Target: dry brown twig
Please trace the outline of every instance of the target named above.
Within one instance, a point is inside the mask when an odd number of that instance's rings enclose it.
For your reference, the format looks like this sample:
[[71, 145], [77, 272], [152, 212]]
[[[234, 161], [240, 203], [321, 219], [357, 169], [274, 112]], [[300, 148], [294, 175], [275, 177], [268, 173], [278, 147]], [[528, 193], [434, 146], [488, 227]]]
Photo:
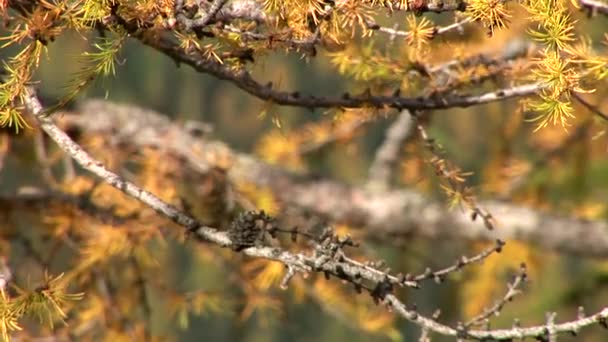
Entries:
[[491, 212], [481, 207], [471, 192], [470, 188], [465, 185], [465, 177], [470, 174], [461, 171], [458, 167], [452, 165], [449, 161], [445, 160], [441, 152], [441, 147], [428, 134], [424, 126], [418, 122], [417, 118], [414, 116], [416, 123], [416, 127], [428, 150], [432, 156], [429, 162], [435, 169], [435, 173], [449, 185], [446, 191], [450, 197], [458, 198], [457, 205], [465, 207], [471, 211], [471, 218], [473, 222], [479, 217], [483, 222], [485, 227], [490, 230], [493, 230], [496, 224]]

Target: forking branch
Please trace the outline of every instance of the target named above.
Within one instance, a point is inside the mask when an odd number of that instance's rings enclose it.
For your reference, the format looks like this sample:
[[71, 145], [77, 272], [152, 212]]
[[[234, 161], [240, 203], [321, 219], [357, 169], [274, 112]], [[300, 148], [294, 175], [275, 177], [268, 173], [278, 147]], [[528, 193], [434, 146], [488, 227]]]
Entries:
[[[424, 329], [442, 335], [481, 340], [489, 339], [502, 340], [510, 340], [514, 338], [535, 337], [544, 337], [550, 334], [565, 333], [575, 333], [586, 326], [597, 324], [605, 326], [608, 318], [608, 307], [593, 315], [560, 324], [549, 323], [537, 327], [490, 330], [474, 330], [461, 327], [453, 328], [437, 322], [435, 319], [426, 317], [402, 303], [393, 293], [395, 286], [405, 286], [418, 287], [418, 283], [408, 279], [403, 275], [393, 276], [384, 271], [361, 264], [345, 257], [343, 247], [354, 245], [350, 239], [342, 239], [329, 232], [323, 234], [319, 239], [319, 243], [314, 244], [314, 255], [294, 254], [277, 247], [258, 246], [258, 241], [247, 241], [246, 245], [238, 246], [243, 241], [235, 241], [234, 232], [221, 232], [214, 228], [205, 226], [173, 206], [164, 202], [153, 194], [122, 178], [108, 169], [100, 162], [94, 159], [76, 143], [49, 118], [44, 115], [44, 110], [34, 91], [30, 88], [25, 97], [25, 107], [38, 121], [41, 128], [63, 151], [68, 154], [81, 166], [125, 194], [140, 201], [179, 225], [202, 241], [208, 242], [224, 247], [230, 247], [252, 257], [258, 257], [281, 262], [288, 267], [287, 280], [297, 272], [306, 274], [314, 272], [329, 274], [351, 283], [359, 290], [366, 289], [375, 301], [384, 303], [393, 309], [402, 317], [420, 326]], [[501, 250], [503, 243], [499, 241], [496, 253]], [[247, 227], [236, 227], [232, 228], [241, 231]], [[492, 254], [484, 252], [483, 258]], [[239, 225], [239, 220], [232, 224]], [[363, 284], [363, 279], [370, 284]]]

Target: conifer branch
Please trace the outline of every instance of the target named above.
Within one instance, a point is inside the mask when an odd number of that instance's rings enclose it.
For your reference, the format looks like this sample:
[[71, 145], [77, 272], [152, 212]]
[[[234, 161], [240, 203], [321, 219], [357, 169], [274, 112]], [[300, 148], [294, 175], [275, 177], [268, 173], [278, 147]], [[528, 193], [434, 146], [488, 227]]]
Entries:
[[399, 110], [406, 109], [412, 111], [468, 107], [507, 99], [532, 95], [546, 87], [541, 83], [529, 83], [500, 89], [477, 95], [463, 95], [453, 94], [436, 97], [407, 97], [391, 95], [371, 95], [368, 90], [360, 94], [352, 94], [346, 93], [339, 97], [305, 95], [298, 92], [288, 92], [274, 89], [270, 86], [258, 82], [244, 69], [236, 71], [216, 61], [187, 53], [167, 39], [162, 39], [158, 42], [144, 41], [144, 43], [162, 52], [177, 62], [186, 64], [198, 71], [212, 75], [219, 79], [228, 81], [250, 94], [260, 99], [280, 105], [301, 107], [310, 109], [325, 108], [357, 108], [365, 106], [379, 108], [391, 107]]
[[599, 325], [605, 328], [608, 317], [608, 308], [604, 308], [592, 315], [558, 324], [553, 324], [550, 328], [549, 324], [522, 328], [516, 327], [509, 329], [470, 330], [454, 328], [440, 323], [433, 319], [422, 315], [418, 311], [409, 308], [401, 302], [392, 294], [387, 294], [385, 300], [400, 316], [411, 322], [440, 335], [453, 336], [462, 339], [477, 340], [484, 341], [488, 340], [509, 341], [516, 339], [533, 338], [547, 338], [550, 330], [555, 334], [572, 334], [576, 335], [581, 329], [593, 325]]
[[[589, 221], [545, 213], [503, 201], [481, 201], [480, 205], [495, 216], [497, 229], [489, 232], [481, 221], [472, 222], [470, 216], [457, 210], [447, 211], [443, 203], [438, 203], [417, 192], [405, 189], [386, 191], [373, 191], [347, 185], [332, 179], [310, 178], [271, 166], [253, 158], [249, 155], [234, 152], [224, 143], [193, 136], [187, 130], [154, 111], [140, 109], [136, 107], [112, 104], [105, 101], [95, 100], [81, 105], [77, 115], [62, 114], [63, 119], [67, 125], [91, 133], [112, 134], [122, 142], [140, 147], [151, 146], [161, 147], [183, 160], [193, 169], [203, 173], [213, 167], [206, 155], [225, 155], [234, 161], [228, 173], [231, 182], [249, 182], [258, 186], [271, 188], [280, 201], [296, 208], [310, 212], [333, 221], [344, 222], [355, 227], [363, 227], [373, 233], [372, 237], [380, 240], [414, 236], [445, 240], [454, 239], [481, 240], [493, 241], [497, 238], [507, 240], [517, 239], [551, 250], [591, 257], [604, 257], [608, 255], [608, 223], [601, 221]], [[192, 153], [193, 149], [207, 152], [199, 157]], [[168, 131], [173, 138], [169, 141], [163, 138]], [[137, 133], [146, 131], [146, 136]]]
[[[238, 247], [228, 233], [201, 224], [195, 219], [162, 200], [153, 194], [122, 178], [115, 173], [107, 169], [103, 164], [92, 157], [77, 144], [48, 117], [44, 116], [44, 110], [32, 89], [25, 96], [24, 104], [28, 110], [39, 122], [42, 130], [63, 150], [68, 154], [82, 167], [122, 192], [138, 200], [186, 229], [200, 240], [210, 242], [223, 247]], [[300, 254], [294, 254], [277, 248], [267, 247], [256, 247], [243, 250], [245, 254], [256, 257], [260, 257], [281, 262], [300, 272], [322, 271], [340, 277], [363, 277], [370, 280], [379, 282], [387, 277], [385, 273], [372, 270], [352, 262], [346, 262], [327, 259], [322, 256], [307, 256]], [[391, 281], [402, 286], [418, 287], [416, 283], [399, 279], [393, 276], [389, 276]]]
[[[514, 239], [555, 251], [600, 258], [608, 256], [608, 223], [564, 217], [502, 201], [478, 201], [464, 184], [465, 175], [436, 152], [440, 150], [416, 116], [418, 112], [480, 105], [536, 95], [521, 102], [524, 111], [537, 113], [538, 129], [556, 123], [566, 127], [577, 114], [571, 102], [576, 101], [607, 122], [608, 116], [580, 94], [594, 92], [593, 85], [607, 76], [606, 57], [593, 50], [596, 45], [579, 38], [568, 1], [525, 1], [516, 3], [530, 15], [527, 19], [514, 18], [506, 0], [402, 0], [320, 1], [276, 0], [74, 1], [0, 0], [0, 14], [5, 20], [3, 46], [18, 52], [4, 63], [0, 83], [0, 126], [12, 126], [17, 130], [33, 122], [65, 152], [65, 160], [74, 161], [101, 183], [109, 185], [128, 197], [129, 214], [118, 215], [124, 207], [118, 198], [91, 198], [102, 191], [86, 177], [71, 180], [77, 170], [66, 168], [63, 179], [54, 179], [58, 159], [48, 159], [41, 134], [36, 145], [42, 174], [53, 190], [0, 195], [1, 213], [50, 208], [53, 221], [52, 252], [41, 251], [24, 231], [7, 229], [5, 241], [18, 243], [21, 254], [40, 263], [33, 268], [55, 266], [55, 252], [62, 248], [84, 255], [68, 278], [46, 276], [43, 285], [17, 295], [7, 285], [14, 270], [0, 257], [0, 292], [5, 311], [0, 315], [1, 339], [18, 338], [19, 321], [24, 314], [34, 314], [52, 325], [54, 318], [65, 318], [82, 324], [66, 331], [74, 338], [93, 333], [99, 321], [81, 322], [81, 316], [103, 314], [116, 317], [100, 329], [133, 330], [141, 338], [152, 339], [152, 305], [146, 289], [163, 286], [149, 278], [139, 248], [149, 249], [138, 238], [153, 239], [168, 232], [149, 219], [149, 208], [178, 225], [192, 243], [225, 248], [226, 255], [240, 253], [272, 266], [263, 271], [286, 289], [296, 277], [314, 274], [346, 284], [421, 328], [421, 341], [429, 341], [432, 334], [482, 341], [533, 337], [542, 341], [555, 341], [560, 333], [577, 334], [580, 329], [596, 324], [608, 329], [608, 307], [588, 317], [581, 308], [577, 318], [560, 324], [555, 313], [548, 313], [543, 324], [526, 328], [517, 323], [510, 329], [490, 329], [489, 320], [517, 295], [527, 276], [524, 268], [508, 285], [505, 295], [465, 323], [449, 324], [439, 322], [439, 314], [428, 315], [398, 298], [403, 291], [428, 285], [428, 279], [440, 283], [462, 270], [502, 252], [506, 240]], [[96, 107], [80, 107], [81, 116], [49, 117], [50, 113], [74, 100], [96, 77], [113, 74], [115, 59], [127, 37], [215, 79], [226, 82], [264, 102], [313, 110], [322, 108], [362, 115], [340, 127], [351, 133], [377, 118], [364, 112], [401, 112], [373, 159], [367, 186], [353, 186], [333, 179], [292, 172], [270, 165], [154, 113], [130, 107], [115, 115], [118, 107], [104, 102]], [[462, 256], [443, 268], [422, 267], [422, 274], [393, 273], [384, 262], [349, 254], [360, 245], [349, 236], [339, 236], [325, 221], [347, 225], [369, 240], [383, 241], [416, 237], [462, 242], [488, 240], [496, 243], [473, 256]], [[266, 54], [286, 50], [312, 59], [321, 48], [329, 51], [336, 72], [354, 78], [361, 92], [338, 94], [307, 94], [279, 89], [252, 74]], [[84, 53], [85, 64], [69, 83], [67, 93], [55, 106], [43, 108], [32, 86], [47, 45], [71, 31], [105, 37], [92, 52]], [[449, 211], [444, 204], [412, 190], [391, 188], [390, 184], [401, 147], [411, 134], [414, 123], [431, 155], [430, 161], [451, 201], [470, 212]], [[431, 39], [474, 22], [483, 26], [490, 37], [511, 22], [528, 26], [527, 34], [539, 47], [533, 57], [531, 45], [519, 38], [516, 45], [507, 44], [500, 56], [481, 55], [447, 60], [442, 54], [453, 52], [447, 44], [476, 49], [478, 36], [443, 37], [450, 43]], [[130, 161], [122, 164], [127, 175], [141, 165], [145, 172], [135, 174], [151, 186], [147, 189], [111, 170], [78, 144], [81, 131], [96, 139], [100, 134], [131, 147], [163, 147], [150, 155], [170, 158], [156, 170], [155, 159]], [[319, 124], [315, 131], [269, 152], [300, 157], [341, 138], [338, 131]], [[183, 209], [152, 193], [177, 172], [188, 184], [204, 183], [192, 190], [199, 198], [199, 207], [214, 207], [197, 217], [201, 213], [177, 193]], [[303, 221], [313, 229], [281, 227], [276, 218], [256, 209], [239, 191], [243, 182], [270, 203], [269, 210], [283, 213], [282, 220]], [[595, 121], [587, 116], [574, 133], [532, 165], [543, 165], [550, 158], [563, 154], [571, 143], [590, 137]], [[82, 297], [65, 291], [71, 277], [89, 278], [75, 284], [93, 292], [86, 312], [71, 312], [67, 301]], [[90, 266], [108, 262], [108, 254], [126, 256], [131, 267], [118, 270], [119, 278], [110, 282], [103, 270]], [[573, 6], [589, 15], [608, 14], [608, 4], [602, 0], [578, 0]], [[385, 12], [406, 11], [409, 31], [384, 26]], [[92, 237], [86, 229], [73, 229], [74, 218], [67, 215], [74, 207], [76, 216], [104, 226]], [[131, 296], [134, 284], [140, 295], [134, 299], [143, 315], [119, 309], [125, 294]], [[427, 12], [443, 13], [460, 20], [446, 26], [437, 26], [426, 16], [418, 16]], [[13, 135], [0, 136], [0, 167], [2, 171]], [[391, 44], [401, 36], [410, 47], [407, 52]], [[138, 230], [112, 229], [112, 225], [144, 225]], [[196, 311], [197, 304], [187, 303], [180, 312]], [[505, 137], [513, 138], [518, 127], [507, 127]], [[188, 302], [193, 296], [178, 294], [176, 302]], [[245, 290], [250, 280], [236, 277]], [[440, 65], [428, 65], [426, 60], [442, 60]], [[84, 185], [90, 192], [75, 196], [67, 192], [81, 193]], [[236, 212], [237, 204], [252, 210]], [[161, 193], [176, 195], [172, 188]], [[48, 216], [40, 213], [41, 225]], [[106, 253], [105, 247], [121, 251]], [[259, 286], [257, 277], [250, 285]]]
[[419, 13], [430, 12], [439, 13], [461, 11], [466, 11], [468, 1], [462, 0], [438, 0], [434, 1], [428, 0], [417, 0], [413, 1], [409, 0], [387, 0], [385, 1], [376, 1], [381, 4], [393, 10], [408, 11]]
[[[419, 287], [418, 283], [407, 279], [402, 275], [394, 276], [377, 268], [360, 263], [346, 257], [342, 248], [356, 245], [348, 238], [342, 239], [327, 231], [320, 236], [312, 255], [295, 254], [277, 247], [270, 247], [254, 244], [250, 241], [242, 248], [241, 241], [237, 241], [231, 232], [221, 232], [214, 228], [202, 225], [195, 219], [162, 200], [153, 194], [122, 178], [106, 168], [103, 164], [92, 157], [75, 142], [48, 117], [44, 115], [44, 110], [35, 93], [30, 87], [23, 96], [25, 108], [39, 121], [42, 130], [63, 150], [85, 169], [127, 195], [135, 198], [186, 229], [200, 240], [241, 251], [246, 255], [278, 261], [286, 265], [291, 272], [305, 273], [321, 272], [354, 284], [358, 288], [365, 288], [377, 303], [382, 302], [386, 303], [402, 317], [428, 330], [442, 335], [481, 340], [490, 339], [502, 340], [527, 337], [543, 337], [549, 334], [572, 333], [590, 325], [597, 324], [605, 326], [608, 318], [608, 307], [591, 316], [564, 323], [523, 328], [488, 330], [468, 330], [462, 327], [453, 328], [435, 321], [422, 315], [414, 309], [409, 308], [393, 295], [393, 291], [396, 286]], [[361, 283], [362, 278], [372, 283], [367, 285]], [[239, 225], [237, 220], [234, 224]]]
[[138, 25], [119, 16], [115, 8], [113, 16], [116, 22], [144, 44], [149, 46], [163, 53], [178, 63], [183, 63], [200, 72], [212, 75], [221, 80], [229, 81], [248, 93], [260, 99], [281, 105], [301, 107], [309, 109], [324, 108], [354, 108], [365, 107], [407, 109], [411, 111], [422, 110], [442, 109], [473, 106], [518, 97], [533, 95], [546, 87], [544, 83], [530, 83], [497, 90], [477, 95], [466, 95], [450, 94], [435, 96], [403, 97], [397, 94], [388, 95], [372, 95], [368, 89], [360, 94], [352, 94], [346, 93], [339, 97], [306, 95], [296, 91], [290, 92], [273, 89], [272, 84], [263, 84], [255, 80], [245, 68], [236, 68], [228, 66], [212, 58], [190, 53], [186, 51], [170, 38], [166, 37], [160, 37], [155, 40], [147, 39]]
[[[471, 18], [466, 18], [456, 22], [449, 25], [443, 26], [437, 26], [432, 28], [430, 39], [432, 39], [439, 35], [449, 32], [453, 30], [461, 30], [463, 26], [473, 21]], [[390, 35], [391, 37], [395, 36], [406, 37], [406, 38], [412, 35], [412, 31], [405, 31], [394, 28], [387, 27], [381, 26], [374, 22], [371, 21], [367, 23], [367, 27], [372, 30], [378, 31]]]
[[504, 307], [508, 302], [512, 301], [514, 297], [518, 296], [522, 292], [519, 289], [526, 280], [527, 278], [526, 265], [522, 263], [519, 273], [515, 276], [513, 280], [507, 284], [507, 292], [491, 307], [483, 310], [483, 312], [469, 320], [469, 321], [463, 325], [467, 328], [469, 328], [483, 324], [484, 324], [484, 321], [489, 320], [493, 316], [498, 316]]

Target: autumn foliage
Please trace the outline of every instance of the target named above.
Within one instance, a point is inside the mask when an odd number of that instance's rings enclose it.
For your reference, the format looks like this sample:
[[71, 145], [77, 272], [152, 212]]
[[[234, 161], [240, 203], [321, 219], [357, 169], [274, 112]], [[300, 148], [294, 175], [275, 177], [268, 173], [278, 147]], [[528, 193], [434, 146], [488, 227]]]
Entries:
[[[233, 340], [306, 338], [339, 339], [356, 331], [360, 340], [510, 340], [528, 338], [551, 342], [558, 338], [603, 342], [608, 334], [608, 255], [606, 129], [608, 118], [608, 2], [601, 0], [140, 0], [1, 0], [0, 151], [0, 335], [3, 340], [33, 340], [47, 337], [62, 340], [181, 340], [207, 338]], [[143, 68], [120, 81], [161, 90], [143, 100], [110, 82], [137, 67]], [[207, 92], [205, 111], [167, 108], [169, 101], [199, 104]], [[149, 63], [142, 51], [170, 60], [172, 65]], [[207, 86], [187, 81], [186, 74], [206, 78]], [[113, 98], [130, 99], [140, 106], [116, 103]], [[171, 112], [171, 117], [144, 107]]]

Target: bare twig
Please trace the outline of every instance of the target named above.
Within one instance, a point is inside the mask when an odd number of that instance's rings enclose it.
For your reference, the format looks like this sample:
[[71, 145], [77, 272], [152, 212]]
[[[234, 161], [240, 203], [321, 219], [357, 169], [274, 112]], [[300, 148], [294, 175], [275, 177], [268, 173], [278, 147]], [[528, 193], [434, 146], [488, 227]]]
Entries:
[[546, 320], [547, 334], [547, 338], [548, 342], [556, 342], [557, 340], [557, 333], [555, 330], [555, 319], [557, 315], [558, 314], [554, 312], [550, 312], [546, 314], [547, 318]]
[[[392, 294], [387, 294], [385, 300], [398, 314], [409, 321], [433, 332], [438, 334], [466, 339], [485, 340], [512, 340], [517, 338], [536, 337], [545, 337], [549, 328], [547, 325], [543, 325], [524, 328], [520, 328], [485, 330], [459, 330], [442, 324], [431, 318], [425, 317], [416, 311], [407, 307], [402, 303]], [[595, 324], [604, 325], [608, 316], [608, 308], [604, 308], [595, 314], [585, 318], [580, 318], [560, 324], [553, 324], [552, 329], [553, 333], [572, 333], [577, 331], [584, 327], [590, 326]]]
[[[546, 326], [517, 329], [479, 330], [461, 331], [436, 322], [432, 319], [424, 317], [414, 310], [409, 309], [392, 294], [394, 285], [418, 286], [401, 278], [397, 284], [384, 272], [371, 272], [368, 268], [359, 266], [350, 262], [343, 257], [342, 247], [346, 244], [351, 243], [349, 239], [340, 239], [328, 233], [319, 238], [319, 243], [315, 245], [315, 253], [311, 256], [300, 254], [294, 254], [277, 247], [252, 246], [242, 249], [243, 254], [278, 261], [294, 269], [294, 272], [323, 272], [361, 287], [362, 278], [373, 283], [373, 289], [366, 287], [376, 302], [385, 301], [403, 317], [426, 329], [443, 335], [479, 339], [510, 339], [521, 336], [544, 336], [547, 330]], [[228, 233], [202, 225], [193, 218], [183, 213], [173, 206], [166, 203], [153, 194], [118, 176], [92, 157], [77, 144], [47, 117], [43, 115], [44, 111], [33, 90], [28, 90], [24, 97], [24, 104], [39, 122], [41, 127], [63, 150], [74, 158], [83, 168], [96, 175], [112, 186], [147, 205], [182, 226], [199, 239], [225, 247], [233, 247], [237, 246]], [[608, 307], [593, 316], [565, 323], [553, 325], [554, 333], [571, 332], [596, 323], [605, 325], [608, 314]]]
[[489, 211], [481, 207], [478, 202], [468, 188], [464, 185], [466, 173], [461, 172], [459, 168], [451, 165], [441, 156], [440, 151], [441, 149], [428, 134], [424, 126], [418, 122], [417, 118], [413, 117], [416, 121], [416, 126], [420, 135], [425, 142], [428, 150], [433, 156], [430, 161], [435, 170], [436, 174], [446, 181], [449, 186], [451, 192], [458, 195], [454, 196], [459, 199], [459, 205], [464, 204], [471, 212], [471, 218], [473, 222], [480, 216], [486, 228], [493, 231], [495, 224], [495, 220]]
[[[406, 38], [411, 36], [411, 32], [381, 26], [374, 22], [370, 21], [366, 23], [368, 28], [374, 30], [384, 33], [388, 34], [392, 37], [397, 36], [404, 37]], [[431, 37], [431, 39], [439, 35], [449, 32], [449, 31], [461, 29], [465, 24], [472, 22], [472, 18], [469, 17], [446, 26], [437, 26], [433, 28], [433, 34]]]
[[[29, 112], [33, 114], [39, 122], [42, 129], [67, 153], [73, 157], [75, 161], [88, 171], [103, 179], [105, 182], [126, 194], [140, 201], [164, 216], [185, 228], [192, 234], [201, 240], [213, 243], [223, 247], [233, 247], [238, 246], [230, 238], [228, 233], [201, 224], [195, 219], [179, 210], [175, 207], [163, 201], [155, 195], [122, 178], [106, 168], [103, 164], [92, 157], [77, 144], [69, 136], [53, 123], [51, 119], [43, 115], [44, 111], [34, 92], [31, 89], [25, 97], [25, 104]], [[322, 255], [307, 256], [303, 254], [294, 254], [278, 248], [260, 246], [247, 248], [241, 251], [250, 256], [264, 258], [281, 262], [287, 266], [291, 267], [299, 272], [324, 272], [340, 278], [348, 277], [353, 279], [362, 278], [377, 282], [383, 281], [386, 277], [385, 273], [375, 272], [355, 264], [342, 260], [332, 260]], [[394, 277], [394, 285], [417, 287], [417, 283], [400, 280]]]
[[204, 26], [208, 24], [222, 8], [227, 1], [228, 0], [214, 0], [209, 8], [203, 17], [194, 21], [193, 25], [198, 26]]
[[467, 257], [463, 256], [458, 259], [454, 265], [436, 271], [432, 271], [429, 267], [424, 273], [411, 277], [406, 276], [406, 279], [414, 280], [418, 282], [422, 281], [426, 279], [433, 279], [438, 283], [442, 282], [445, 277], [449, 274], [462, 269], [467, 266], [471, 264], [483, 261], [491, 255], [495, 253], [500, 253], [505, 244], [505, 242], [501, 240], [497, 240], [495, 246], [493, 246], [484, 250], [480, 253], [472, 257]]
[[505, 304], [511, 301], [513, 298], [521, 293], [519, 289], [522, 283], [526, 280], [527, 276], [526, 270], [524, 264], [522, 264], [519, 274], [516, 275], [512, 282], [507, 284], [507, 291], [503, 297], [499, 300], [491, 307], [486, 309], [481, 313], [470, 320], [464, 325], [467, 329], [481, 324], [492, 316], [498, 315], [502, 310]]
[[418, 340], [420, 342], [431, 342], [429, 331], [429, 329], [424, 328], [421, 330], [421, 334]]
[[301, 107], [310, 109], [321, 108], [354, 108], [366, 106], [381, 108], [389, 107], [399, 109], [419, 110], [442, 109], [457, 107], [466, 107], [483, 104], [506, 99], [531, 95], [546, 87], [540, 83], [530, 83], [489, 92], [478, 95], [448, 95], [438, 98], [424, 97], [408, 97], [388, 95], [372, 95], [367, 91], [357, 95], [345, 94], [339, 97], [306, 95], [295, 92], [287, 92], [274, 89], [258, 82], [246, 71], [242, 69], [236, 72], [231, 68], [217, 61], [186, 53], [173, 42], [166, 39], [161, 39], [157, 41], [142, 41], [152, 47], [179, 62], [187, 64], [199, 72], [206, 73], [235, 84], [239, 88], [258, 98], [271, 101], [276, 104]]
[[461, 11], [465, 11], [467, 6], [467, 1], [463, 0], [447, 1], [448, 0], [428, 1], [413, 1], [392, 0], [386, 1], [378, 2], [380, 6], [388, 7], [392, 10], [409, 11], [419, 13], [430, 12], [439, 13]]
[[336, 180], [305, 177], [268, 165], [245, 154], [236, 153], [222, 142], [204, 139], [190, 135], [185, 129], [156, 112], [135, 107], [95, 100], [84, 103], [80, 108], [77, 115], [63, 114], [61, 119], [70, 127], [92, 133], [109, 134], [119, 138], [120, 142], [141, 147], [148, 146], [162, 147], [198, 172], [207, 173], [219, 155], [233, 161], [227, 175], [231, 182], [247, 182], [272, 189], [279, 200], [287, 205], [314, 213], [328, 220], [342, 222], [374, 232], [374, 236], [380, 239], [407, 236], [441, 239], [494, 240], [498, 238], [505, 240], [518, 239], [547, 249], [592, 257], [604, 257], [608, 255], [608, 224], [603, 221], [588, 221], [550, 214], [502, 201], [481, 201], [481, 205], [494, 214], [500, 228], [489, 232], [482, 222], [472, 222], [468, 213], [446, 210], [445, 205], [432, 200], [416, 191], [405, 189], [378, 192], [346, 185]]
[[115, 7], [113, 15], [115, 21], [143, 43], [163, 53], [177, 62], [187, 64], [199, 72], [206, 73], [235, 84], [239, 88], [263, 100], [269, 100], [276, 104], [302, 107], [311, 109], [320, 108], [351, 108], [367, 106], [378, 108], [390, 107], [400, 109], [419, 110], [440, 109], [472, 106], [517, 97], [531, 95], [546, 87], [541, 83], [531, 83], [498, 90], [478, 95], [462, 95], [452, 94], [440, 97], [431, 97], [425, 96], [412, 98], [392, 95], [372, 95], [369, 89], [358, 95], [345, 94], [339, 97], [305, 95], [298, 92], [288, 92], [276, 90], [269, 86], [258, 82], [243, 68], [235, 71], [233, 67], [224, 64], [211, 57], [205, 57], [198, 54], [191, 54], [178, 45], [180, 44], [165, 36], [155, 40], [146, 39], [136, 23], [130, 22], [119, 16]]
[[230, 1], [224, 5], [211, 21], [212, 22], [219, 21], [228, 22], [237, 19], [246, 19], [260, 24], [270, 22], [273, 18], [267, 15], [261, 3], [256, 0], [240, 0], [238, 1]]

